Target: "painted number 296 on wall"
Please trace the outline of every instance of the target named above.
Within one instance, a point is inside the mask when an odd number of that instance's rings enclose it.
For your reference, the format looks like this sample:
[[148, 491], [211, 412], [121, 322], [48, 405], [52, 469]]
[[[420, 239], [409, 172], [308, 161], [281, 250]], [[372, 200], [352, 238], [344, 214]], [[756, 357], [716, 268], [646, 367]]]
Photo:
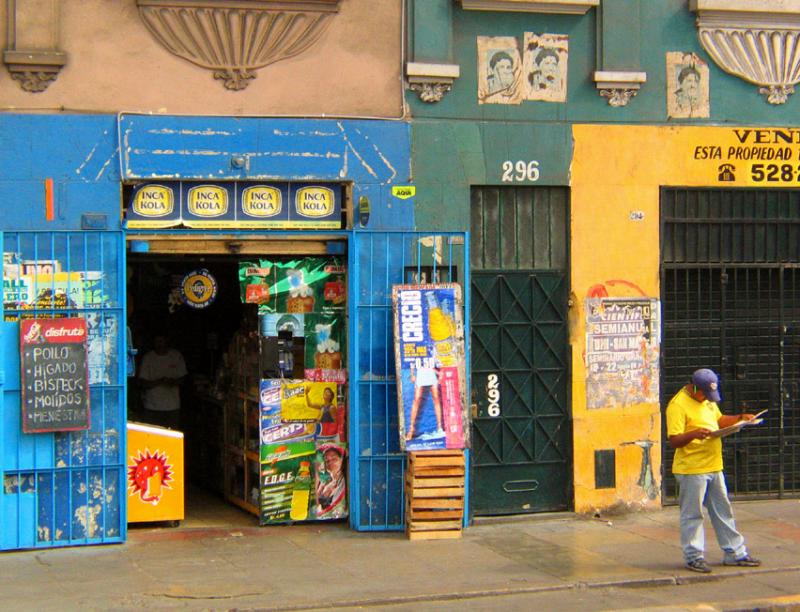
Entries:
[[487, 412], [490, 417], [498, 417], [500, 414], [500, 393], [498, 375], [496, 374], [490, 374], [487, 376], [486, 389], [488, 404]]
[[751, 177], [752, 181], [757, 183], [764, 182], [777, 182], [782, 183], [800, 181], [800, 166], [795, 167], [791, 164], [753, 164], [751, 167]]
[[535, 160], [528, 161], [520, 160], [514, 162], [507, 160], [502, 163], [503, 174], [502, 175], [502, 182], [534, 182], [538, 180], [540, 176], [539, 167], [539, 162]]

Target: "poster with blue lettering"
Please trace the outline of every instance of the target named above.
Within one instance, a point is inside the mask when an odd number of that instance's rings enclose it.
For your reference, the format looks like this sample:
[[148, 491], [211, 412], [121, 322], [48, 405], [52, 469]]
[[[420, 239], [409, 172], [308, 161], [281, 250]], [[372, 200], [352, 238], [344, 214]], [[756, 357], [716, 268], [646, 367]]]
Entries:
[[461, 287], [454, 283], [420, 285], [394, 285], [392, 292], [394, 319], [395, 357], [398, 400], [400, 446], [403, 451], [412, 451], [443, 449], [462, 449], [469, 446], [469, 433], [466, 397], [465, 358]]
[[587, 298], [585, 302], [586, 324], [586, 348], [585, 353], [587, 409], [618, 408], [645, 403], [657, 403], [659, 399], [660, 321], [660, 301], [652, 298], [609, 298]]
[[181, 224], [181, 182], [160, 182], [133, 186], [125, 215], [124, 227], [131, 228], [162, 228], [175, 227]]
[[237, 227], [244, 228], [289, 228], [289, 191], [288, 184], [258, 183], [236, 183], [237, 210], [236, 215]]
[[236, 214], [235, 185], [231, 183], [220, 183], [216, 184], [200, 184], [194, 185], [184, 184], [182, 191], [183, 197], [182, 216], [183, 223], [186, 227], [225, 228], [236, 226]]
[[341, 185], [336, 183], [316, 183], [312, 185], [296, 183], [291, 183], [289, 191], [290, 200], [289, 221], [289, 227], [337, 229], [342, 227], [341, 204]]

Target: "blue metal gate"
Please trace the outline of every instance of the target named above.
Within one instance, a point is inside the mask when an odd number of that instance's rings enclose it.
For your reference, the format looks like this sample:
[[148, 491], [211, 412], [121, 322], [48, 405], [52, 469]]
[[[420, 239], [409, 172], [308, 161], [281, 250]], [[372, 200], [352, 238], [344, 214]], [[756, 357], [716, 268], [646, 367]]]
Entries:
[[[459, 282], [463, 289], [465, 312], [469, 313], [469, 247], [466, 233], [395, 232], [354, 232], [349, 252], [350, 288], [350, 337], [351, 421], [350, 428], [351, 450], [350, 474], [351, 490], [351, 527], [364, 531], [402, 530], [404, 526], [404, 487], [405, 455], [399, 448], [398, 415], [393, 336], [392, 285], [406, 283]], [[469, 338], [469, 317], [465, 317], [465, 338]], [[467, 347], [466, 364], [470, 363]]]
[[[122, 232], [60, 231], [56, 232], [7, 232], [2, 236], [4, 290], [0, 344], [0, 475], [3, 487], [0, 496], [0, 550], [121, 542], [126, 538], [125, 417], [125, 374], [124, 241]], [[57, 318], [78, 316], [87, 320], [91, 423], [89, 431], [24, 434], [21, 427], [19, 353], [19, 319], [29, 317]]]

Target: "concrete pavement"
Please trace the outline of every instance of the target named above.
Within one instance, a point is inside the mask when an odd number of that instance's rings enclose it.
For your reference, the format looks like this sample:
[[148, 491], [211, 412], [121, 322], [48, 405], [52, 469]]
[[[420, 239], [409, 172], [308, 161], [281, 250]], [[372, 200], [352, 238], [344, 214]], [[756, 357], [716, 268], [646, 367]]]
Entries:
[[[587, 518], [564, 514], [478, 521], [457, 540], [409, 542], [402, 533], [355, 533], [342, 524], [308, 524], [274, 527], [256, 527], [249, 516], [223, 525], [194, 526], [188, 521], [178, 529], [143, 527], [131, 528], [128, 543], [121, 545], [0, 553], [0, 590], [3, 610], [132, 609], [148, 608], [293, 610], [338, 607], [393, 607], [397, 609], [478, 608], [493, 598], [521, 601], [539, 593], [556, 602], [560, 593], [615, 588], [672, 588], [682, 585], [710, 585], [709, 600], [716, 584], [729, 595], [731, 586], [755, 577], [790, 576], [767, 592], [775, 607], [800, 606], [800, 500], [743, 502], [735, 504], [737, 524], [746, 537], [752, 553], [763, 560], [762, 568], [725, 568], [709, 524], [707, 528], [707, 559], [714, 569], [709, 576], [683, 570], [679, 545], [677, 508], [612, 517]], [[747, 600], [746, 587], [737, 586]]]

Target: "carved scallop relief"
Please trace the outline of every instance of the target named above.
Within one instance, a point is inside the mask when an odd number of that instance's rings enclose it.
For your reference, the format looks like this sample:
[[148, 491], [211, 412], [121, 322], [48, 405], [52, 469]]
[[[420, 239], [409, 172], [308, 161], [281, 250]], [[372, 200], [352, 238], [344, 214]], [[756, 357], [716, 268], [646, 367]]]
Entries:
[[690, 0], [690, 9], [697, 13], [697, 29], [702, 46], [721, 69], [759, 87], [759, 93], [764, 94], [770, 104], [783, 104], [794, 91], [796, 85], [800, 80], [800, 55], [797, 51], [800, 46], [800, 0], [695, 0]]
[[318, 41], [328, 26], [331, 18], [340, 9], [338, 0], [137, 0], [140, 17], [151, 34], [168, 52], [209, 70], [230, 90], [243, 90], [256, 75], [256, 71], [268, 65], [303, 53]]

